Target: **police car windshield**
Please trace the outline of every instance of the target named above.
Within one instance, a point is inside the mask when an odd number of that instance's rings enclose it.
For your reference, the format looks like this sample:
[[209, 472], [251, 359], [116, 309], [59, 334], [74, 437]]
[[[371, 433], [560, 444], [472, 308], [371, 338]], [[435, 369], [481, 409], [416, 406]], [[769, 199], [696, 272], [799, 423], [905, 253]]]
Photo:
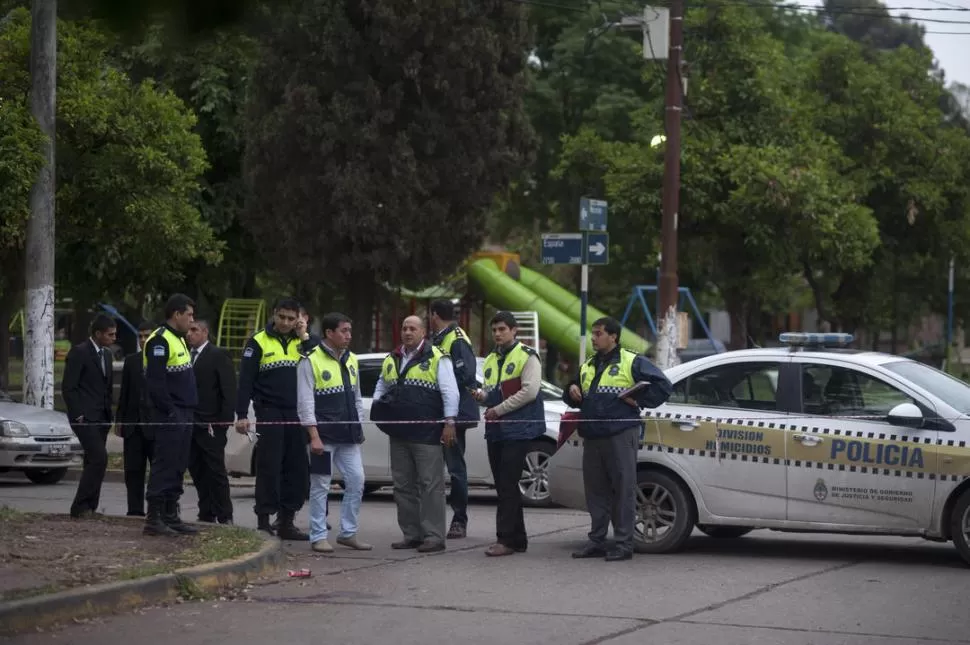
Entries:
[[967, 384], [936, 369], [915, 361], [901, 361], [882, 365], [887, 369], [906, 379], [942, 400], [961, 413], [970, 414], [970, 388]]

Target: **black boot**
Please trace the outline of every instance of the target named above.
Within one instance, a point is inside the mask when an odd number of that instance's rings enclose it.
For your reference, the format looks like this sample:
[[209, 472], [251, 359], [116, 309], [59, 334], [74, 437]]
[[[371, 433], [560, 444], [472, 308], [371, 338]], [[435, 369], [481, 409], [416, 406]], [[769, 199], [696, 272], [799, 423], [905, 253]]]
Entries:
[[186, 535], [193, 535], [198, 533], [198, 529], [182, 522], [179, 513], [179, 506], [177, 500], [169, 500], [165, 502], [165, 512], [163, 518], [165, 524], [175, 532]]
[[271, 524], [268, 514], [257, 514], [257, 530], [262, 531], [271, 536], [276, 536], [276, 524]]
[[289, 511], [281, 511], [278, 515], [279, 523], [279, 527], [276, 534], [283, 540], [296, 541], [309, 541], [309, 535], [297, 528], [294, 524], [294, 513]]
[[148, 501], [148, 510], [145, 523], [142, 534], [156, 536], [166, 536], [170, 537], [179, 535], [176, 531], [169, 527], [163, 520], [162, 514], [163, 502], [157, 501]]

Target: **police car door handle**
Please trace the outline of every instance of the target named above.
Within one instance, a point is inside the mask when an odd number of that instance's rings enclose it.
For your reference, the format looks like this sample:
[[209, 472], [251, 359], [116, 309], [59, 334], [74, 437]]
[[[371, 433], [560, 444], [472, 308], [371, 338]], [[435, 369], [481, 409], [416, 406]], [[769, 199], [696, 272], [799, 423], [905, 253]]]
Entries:
[[683, 431], [692, 431], [700, 425], [697, 421], [687, 420], [676, 421], [676, 425]]
[[809, 435], [797, 434], [792, 437], [795, 441], [804, 443], [812, 445], [823, 443], [823, 438], [815, 436]]

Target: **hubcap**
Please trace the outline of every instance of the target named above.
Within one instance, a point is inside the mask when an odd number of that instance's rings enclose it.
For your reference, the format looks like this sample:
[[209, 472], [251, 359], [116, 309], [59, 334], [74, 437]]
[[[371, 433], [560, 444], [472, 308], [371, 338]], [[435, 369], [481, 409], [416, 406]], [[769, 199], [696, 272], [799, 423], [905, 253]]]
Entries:
[[637, 539], [642, 542], [651, 543], [662, 541], [672, 529], [676, 519], [676, 510], [673, 496], [667, 489], [662, 486], [652, 483], [647, 483], [637, 486], [637, 501], [635, 530]]
[[549, 497], [548, 471], [549, 456], [545, 453], [540, 451], [533, 451], [526, 454], [522, 475], [519, 481], [520, 494], [532, 501], [539, 502]]

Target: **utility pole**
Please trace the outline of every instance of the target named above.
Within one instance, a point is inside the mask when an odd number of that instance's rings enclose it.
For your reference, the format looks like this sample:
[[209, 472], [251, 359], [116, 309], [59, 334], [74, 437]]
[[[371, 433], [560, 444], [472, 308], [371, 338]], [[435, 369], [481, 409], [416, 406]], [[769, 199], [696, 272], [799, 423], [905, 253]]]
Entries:
[[679, 298], [678, 263], [677, 250], [681, 152], [681, 137], [682, 89], [681, 68], [683, 44], [683, 30], [684, 0], [671, 0], [669, 6], [669, 51], [667, 65], [665, 109], [665, 132], [666, 140], [662, 203], [660, 290], [660, 308], [658, 326], [657, 364], [663, 370], [679, 363], [677, 353], [678, 336], [677, 323], [677, 309]]
[[24, 403], [48, 409], [54, 408], [54, 372], [53, 368], [54, 324], [54, 257], [55, 169], [56, 49], [56, 0], [32, 0], [31, 10], [30, 93], [31, 111], [45, 137], [42, 147], [43, 163], [30, 194], [31, 215], [27, 225], [25, 250], [26, 254], [26, 328], [24, 370]]

